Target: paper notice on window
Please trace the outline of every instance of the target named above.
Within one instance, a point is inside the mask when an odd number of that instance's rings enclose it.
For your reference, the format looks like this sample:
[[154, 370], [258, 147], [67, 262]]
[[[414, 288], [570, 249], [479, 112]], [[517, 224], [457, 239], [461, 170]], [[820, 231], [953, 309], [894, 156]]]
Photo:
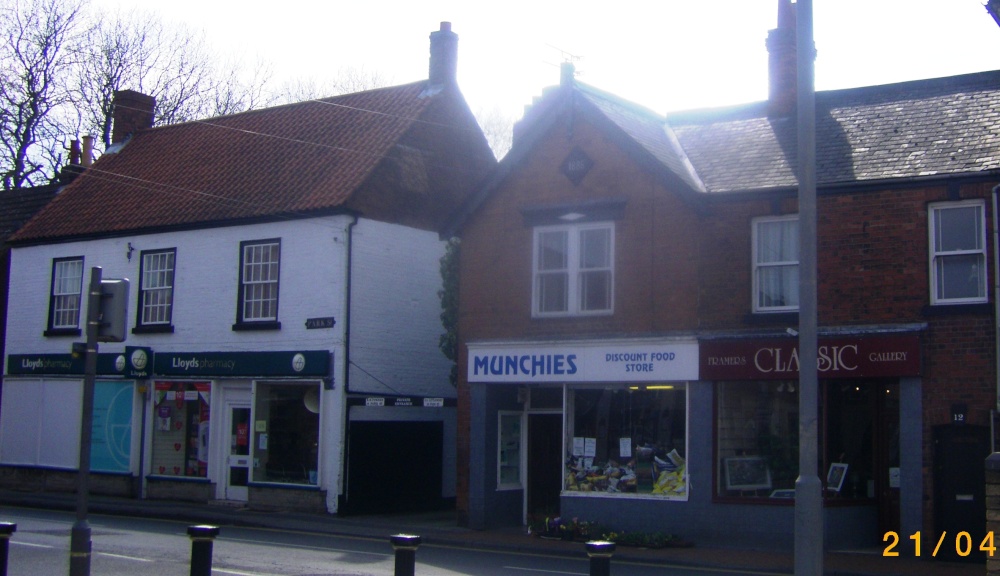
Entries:
[[576, 457], [580, 457], [584, 455], [584, 437], [573, 437], [572, 455]]
[[631, 448], [631, 437], [623, 437], [619, 439], [619, 454], [621, 458], [631, 458], [632, 453]]
[[584, 456], [587, 457], [592, 458], [596, 456], [596, 450], [597, 438], [585, 438], [584, 449]]

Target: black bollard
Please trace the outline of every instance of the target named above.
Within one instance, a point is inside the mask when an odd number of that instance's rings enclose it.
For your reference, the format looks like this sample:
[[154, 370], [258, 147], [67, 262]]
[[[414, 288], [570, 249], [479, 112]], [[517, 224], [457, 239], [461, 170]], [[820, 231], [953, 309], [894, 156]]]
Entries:
[[16, 523], [0, 522], [0, 576], [7, 576], [9, 541], [12, 534], [16, 531], [17, 527]]
[[585, 544], [587, 554], [590, 559], [590, 576], [610, 576], [610, 562], [616, 546], [614, 542], [604, 541], [592, 541]]
[[395, 552], [395, 576], [415, 576], [415, 553], [421, 542], [421, 537], [415, 535], [399, 534], [390, 537], [390, 542]]
[[219, 533], [219, 528], [214, 526], [200, 525], [198, 526], [189, 526], [187, 532], [192, 541], [192, 547], [190, 571], [190, 576], [211, 576], [212, 568], [212, 555], [213, 541]]

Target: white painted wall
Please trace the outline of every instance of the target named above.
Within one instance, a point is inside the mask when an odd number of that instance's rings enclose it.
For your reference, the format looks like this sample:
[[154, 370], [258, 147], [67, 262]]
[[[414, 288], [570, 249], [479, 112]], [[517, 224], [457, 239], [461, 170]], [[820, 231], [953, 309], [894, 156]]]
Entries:
[[[84, 256], [83, 294], [87, 290], [92, 266], [101, 266], [104, 278], [130, 278], [129, 331], [126, 343], [100, 343], [101, 353], [122, 352], [125, 346], [148, 346], [158, 352], [213, 351], [332, 350], [334, 390], [322, 392], [324, 454], [322, 464], [322, 486], [328, 490], [328, 510], [334, 513], [342, 486], [344, 438], [346, 356], [345, 352], [347, 236], [352, 217], [334, 216], [322, 218], [141, 235], [15, 248], [11, 255], [11, 275], [6, 350], [7, 354], [68, 354], [72, 342], [85, 339], [86, 297], [81, 312], [80, 337], [45, 337], [53, 258]], [[435, 233], [362, 219], [353, 228], [353, 258], [351, 316], [351, 392], [456, 397], [448, 379], [450, 365], [436, 346], [441, 333], [439, 260], [446, 246]], [[232, 331], [236, 316], [241, 241], [281, 238], [281, 261], [278, 318], [282, 329], [263, 331]], [[132, 334], [137, 303], [141, 250], [176, 248], [173, 334]], [[454, 423], [446, 423], [445, 465], [454, 467]], [[305, 329], [305, 319], [332, 316], [338, 321], [333, 329]], [[446, 471], [444, 495], [454, 494], [454, 471]], [[4, 412], [0, 420], [14, 426], [18, 420]], [[129, 242], [135, 248], [130, 261], [127, 256]], [[454, 420], [453, 409], [445, 412]]]
[[444, 331], [440, 321], [441, 308], [438, 293], [442, 284], [438, 265], [446, 246], [436, 233], [362, 219], [354, 231], [354, 266], [352, 282], [352, 304], [349, 388], [351, 392], [429, 396], [455, 398], [456, 392], [447, 379], [451, 365], [438, 348], [439, 337]]
[[[11, 274], [6, 353], [67, 353], [74, 337], [45, 337], [53, 258], [84, 256], [84, 293], [89, 281], [91, 266], [101, 266], [104, 278], [130, 278], [130, 329], [134, 326], [141, 250], [176, 248], [173, 334], [128, 334], [127, 344], [135, 346], [151, 346], [156, 351], [210, 351], [330, 349], [343, 345], [341, 316], [344, 310], [345, 228], [349, 220], [345, 216], [229, 227], [15, 248], [12, 252]], [[278, 315], [282, 330], [238, 332], [231, 330], [236, 319], [240, 241], [281, 238], [281, 261]], [[309, 317], [338, 316], [338, 325], [333, 329], [306, 330], [304, 321]], [[101, 352], [122, 351], [124, 344], [101, 344]], [[129, 261], [126, 256], [129, 241], [136, 249]], [[84, 297], [82, 316], [86, 315], [86, 301]]]

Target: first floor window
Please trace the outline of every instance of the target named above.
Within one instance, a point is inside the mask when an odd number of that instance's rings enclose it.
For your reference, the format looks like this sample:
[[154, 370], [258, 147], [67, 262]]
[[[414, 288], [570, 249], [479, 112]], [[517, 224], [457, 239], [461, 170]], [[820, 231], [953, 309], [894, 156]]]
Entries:
[[613, 225], [609, 223], [588, 224], [540, 227], [535, 229], [534, 244], [534, 314], [539, 316], [605, 313], [612, 311], [614, 257]]
[[755, 219], [753, 223], [753, 275], [754, 293], [753, 312], [784, 312], [797, 311], [799, 306], [799, 236], [798, 219], [796, 215]]
[[156, 475], [207, 478], [210, 419], [210, 384], [206, 382], [156, 382], [154, 386], [154, 401], [153, 410], [155, 423], [152, 434], [152, 453], [151, 458], [152, 474]]
[[670, 499], [685, 499], [688, 493], [687, 456], [687, 392], [685, 383], [636, 386], [623, 386], [594, 389], [572, 389], [568, 395], [567, 450], [564, 490], [572, 492], [594, 492], [624, 494], [643, 494]]
[[987, 301], [986, 243], [985, 230], [985, 208], [982, 200], [931, 205], [929, 212], [931, 296], [932, 304], [946, 304], [979, 303]]
[[139, 325], [145, 326], [154, 325], [167, 325], [171, 324], [174, 284], [175, 250], [169, 250], [143, 252], [141, 259], [139, 301], [140, 299], [140, 320]]
[[255, 388], [253, 420], [254, 442], [252, 447], [253, 455], [253, 481], [295, 484], [317, 484], [319, 425], [319, 405], [320, 389], [318, 383], [257, 383]]
[[53, 261], [50, 307], [50, 316], [49, 329], [56, 330], [79, 329], [79, 325], [81, 310], [81, 296], [83, 273], [83, 257], [78, 258], [57, 259]]
[[254, 322], [277, 321], [280, 253], [280, 240], [268, 240], [241, 243], [239, 322]]

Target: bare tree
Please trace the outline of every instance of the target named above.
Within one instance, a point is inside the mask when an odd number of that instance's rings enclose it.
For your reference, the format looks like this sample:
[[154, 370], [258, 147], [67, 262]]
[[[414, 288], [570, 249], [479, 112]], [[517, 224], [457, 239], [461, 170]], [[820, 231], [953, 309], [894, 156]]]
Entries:
[[60, 0], [3, 0], [0, 6], [0, 128], [3, 146], [1, 162], [4, 190], [39, 184], [53, 177], [62, 157], [61, 131], [55, 111], [66, 102], [67, 95], [62, 82], [75, 61], [70, 47], [79, 24], [81, 7], [79, 3]]
[[104, 148], [111, 144], [114, 91], [132, 88], [156, 98], [154, 121], [157, 125], [171, 124], [206, 117], [242, 111], [270, 103], [265, 87], [270, 78], [269, 66], [259, 62], [250, 78], [245, 79], [242, 65], [236, 60], [223, 63], [210, 52], [203, 38], [180, 26], [166, 27], [161, 20], [148, 13], [133, 11], [129, 13], [102, 13], [95, 16], [88, 35], [91, 43], [85, 50], [88, 58], [81, 59], [77, 75], [73, 78], [72, 93], [84, 131], [99, 134]]
[[313, 78], [300, 78], [289, 81], [284, 84], [277, 99], [282, 103], [291, 103], [346, 94], [385, 87], [391, 85], [391, 79], [376, 71], [371, 71], [361, 67], [349, 67], [341, 67], [335, 76], [323, 82], [318, 82]]
[[499, 107], [495, 106], [489, 110], [480, 109], [475, 116], [491, 148], [498, 159], [502, 159], [510, 149], [512, 145], [514, 119], [502, 112]]
[[267, 90], [273, 76], [270, 64], [260, 59], [251, 68], [252, 72], [249, 76], [245, 72], [246, 68], [241, 61], [235, 60], [223, 65], [221, 69], [228, 72], [216, 76], [216, 85], [213, 91], [214, 97], [211, 116], [227, 115], [272, 105], [277, 101], [277, 97]]

